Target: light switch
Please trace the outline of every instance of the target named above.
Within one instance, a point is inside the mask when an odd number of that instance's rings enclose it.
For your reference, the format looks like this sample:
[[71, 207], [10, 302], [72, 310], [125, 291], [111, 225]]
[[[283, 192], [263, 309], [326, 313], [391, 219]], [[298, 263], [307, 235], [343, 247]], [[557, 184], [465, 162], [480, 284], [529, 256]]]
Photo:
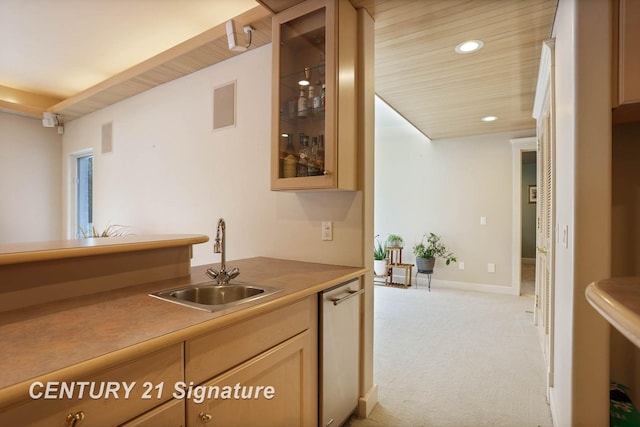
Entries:
[[480, 224], [482, 225], [486, 225], [486, 218], [485, 216], [481, 216], [480, 219]]
[[490, 273], [495, 273], [495, 264], [493, 263], [488, 263], [487, 268], [487, 272]]
[[464, 262], [459, 262], [459, 270], [464, 270]]
[[330, 221], [323, 221], [322, 224], [322, 240], [325, 241], [329, 241], [333, 240], [332, 231], [332, 222]]

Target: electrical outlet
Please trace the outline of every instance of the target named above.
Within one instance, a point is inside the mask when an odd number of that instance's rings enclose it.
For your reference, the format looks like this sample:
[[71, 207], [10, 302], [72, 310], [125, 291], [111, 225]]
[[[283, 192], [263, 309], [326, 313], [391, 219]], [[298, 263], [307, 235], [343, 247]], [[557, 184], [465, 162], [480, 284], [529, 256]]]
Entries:
[[487, 268], [487, 272], [490, 273], [495, 273], [495, 264], [493, 263], [488, 263]]
[[459, 262], [459, 270], [464, 270], [464, 262]]
[[333, 231], [332, 222], [330, 221], [323, 221], [322, 224], [322, 240], [325, 241], [329, 241], [333, 240]]

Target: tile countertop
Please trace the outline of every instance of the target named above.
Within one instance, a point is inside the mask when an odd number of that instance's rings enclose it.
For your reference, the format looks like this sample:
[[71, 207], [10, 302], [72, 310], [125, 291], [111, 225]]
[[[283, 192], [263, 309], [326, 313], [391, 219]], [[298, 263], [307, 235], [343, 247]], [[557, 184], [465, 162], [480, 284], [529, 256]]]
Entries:
[[586, 297], [590, 304], [610, 323], [639, 348], [640, 348], [640, 277], [627, 277], [625, 278], [615, 278], [604, 280], [590, 284], [586, 290]]
[[0, 346], [2, 353], [0, 360], [0, 406], [28, 398], [28, 389], [35, 377], [45, 381], [58, 381], [82, 378], [101, 366], [121, 363], [147, 352], [154, 351], [251, 316], [259, 314], [360, 276], [367, 271], [363, 268], [331, 265], [259, 257], [227, 262], [227, 268], [240, 267], [241, 274], [236, 280], [280, 288], [281, 292], [262, 298], [259, 303], [235, 306], [218, 312], [207, 312], [150, 297], [147, 293], [188, 284], [208, 281], [205, 271], [208, 266], [193, 267], [190, 277], [162, 281], [79, 297], [18, 310], [0, 313]]

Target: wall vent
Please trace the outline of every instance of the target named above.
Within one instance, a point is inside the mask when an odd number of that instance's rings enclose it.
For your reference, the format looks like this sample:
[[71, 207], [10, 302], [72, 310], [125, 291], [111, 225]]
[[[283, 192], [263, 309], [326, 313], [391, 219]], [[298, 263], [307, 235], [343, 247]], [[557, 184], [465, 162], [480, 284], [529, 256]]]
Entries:
[[229, 127], [234, 127], [236, 122], [236, 82], [234, 81], [214, 88], [213, 101], [213, 129], [217, 130]]
[[111, 153], [113, 150], [113, 122], [109, 122], [102, 125], [101, 153], [104, 154]]

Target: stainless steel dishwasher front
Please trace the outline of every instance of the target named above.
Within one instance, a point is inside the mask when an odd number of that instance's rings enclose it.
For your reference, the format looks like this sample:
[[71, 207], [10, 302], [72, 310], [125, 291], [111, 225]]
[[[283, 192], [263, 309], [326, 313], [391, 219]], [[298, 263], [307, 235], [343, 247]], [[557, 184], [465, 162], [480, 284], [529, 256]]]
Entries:
[[320, 415], [319, 426], [324, 427], [330, 426], [337, 427], [343, 424], [357, 407], [359, 395], [360, 301], [360, 296], [364, 291], [361, 286], [360, 278], [326, 290], [321, 294], [320, 303], [320, 389]]

